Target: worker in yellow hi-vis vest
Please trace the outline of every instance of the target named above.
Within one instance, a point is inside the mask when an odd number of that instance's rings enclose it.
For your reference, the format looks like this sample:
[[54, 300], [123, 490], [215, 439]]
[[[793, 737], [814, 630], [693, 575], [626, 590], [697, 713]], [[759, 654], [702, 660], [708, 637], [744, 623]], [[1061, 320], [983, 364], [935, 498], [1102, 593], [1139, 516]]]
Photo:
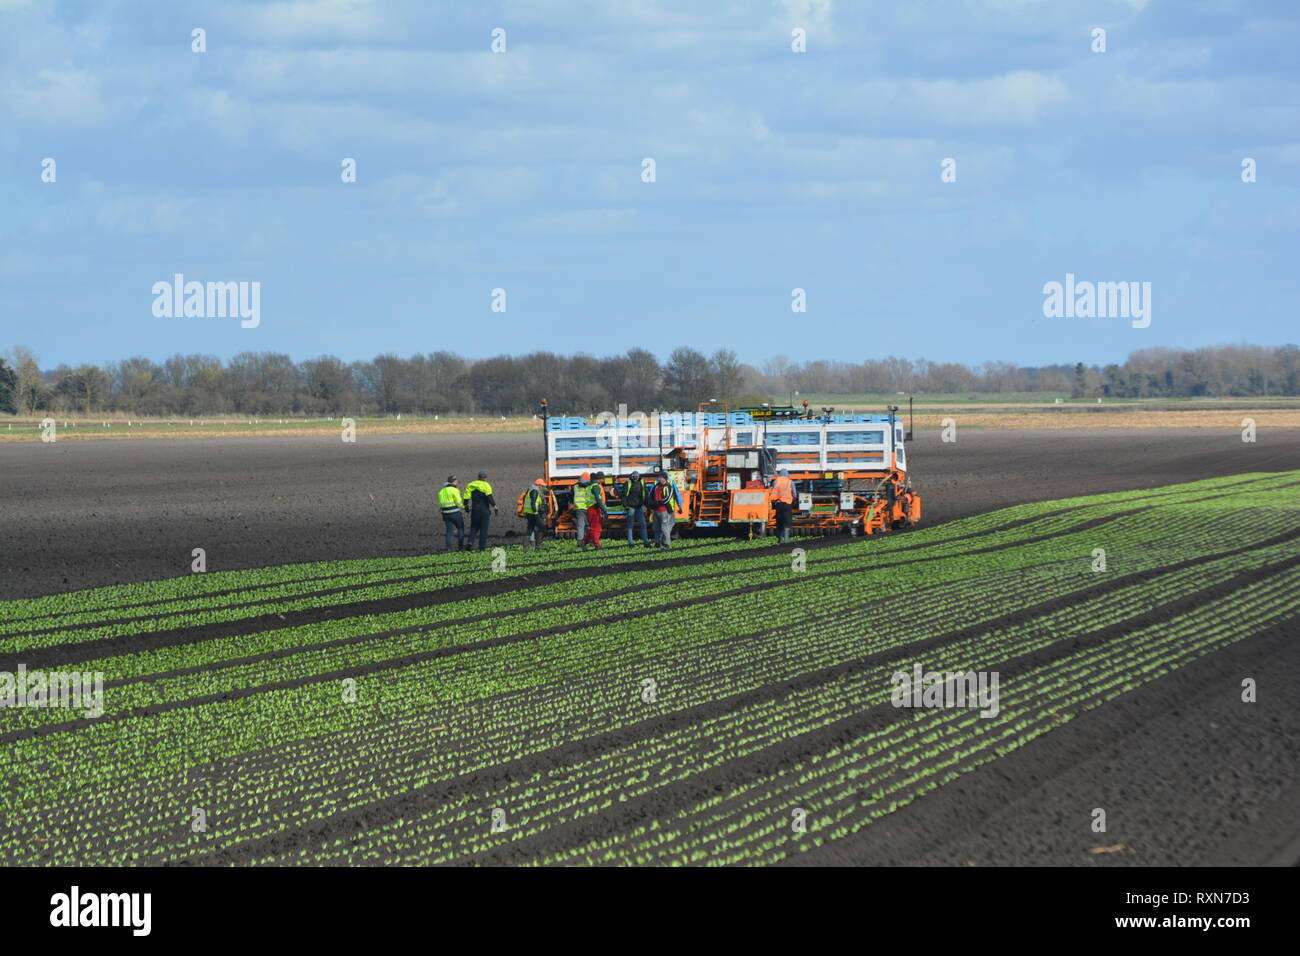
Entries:
[[487, 481], [486, 472], [478, 472], [478, 479], [469, 483], [466, 487], [466, 498], [469, 502], [470, 518], [470, 528], [469, 541], [472, 546], [476, 532], [478, 537], [478, 551], [485, 551], [491, 515], [498, 513], [491, 485]]
[[440, 489], [438, 497], [441, 516], [444, 522], [445, 534], [445, 550], [452, 550], [452, 533], [454, 528], [456, 534], [458, 551], [465, 549], [465, 528], [463, 518], [463, 500], [456, 476], [449, 475], [444, 486]]
[[544, 478], [535, 479], [533, 486], [526, 490], [521, 497], [519, 513], [526, 519], [527, 525], [525, 544], [525, 549], [531, 547], [539, 551], [544, 547], [545, 527], [545, 520], [549, 510], [549, 495]]
[[606, 507], [603, 488], [601, 484], [595, 481], [589, 473], [584, 472], [577, 483], [573, 486], [573, 509], [579, 549], [585, 550], [589, 545], [600, 548], [600, 536], [603, 528], [602, 519]]

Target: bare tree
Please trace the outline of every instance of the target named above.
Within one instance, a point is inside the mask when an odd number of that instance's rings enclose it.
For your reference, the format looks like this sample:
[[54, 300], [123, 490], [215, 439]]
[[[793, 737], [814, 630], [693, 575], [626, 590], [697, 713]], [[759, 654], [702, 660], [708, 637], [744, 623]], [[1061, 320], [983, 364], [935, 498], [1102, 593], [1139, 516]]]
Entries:
[[67, 409], [87, 414], [106, 407], [112, 392], [112, 379], [101, 367], [93, 365], [81, 365], [74, 369], [68, 369], [64, 365], [55, 390], [66, 399]]
[[709, 373], [711, 377], [716, 399], [729, 402], [733, 401], [739, 396], [743, 386], [742, 368], [737, 355], [733, 350], [724, 348], [716, 351], [709, 360]]
[[17, 414], [22, 415], [30, 414], [44, 405], [47, 391], [45, 380], [40, 370], [37, 357], [29, 348], [19, 345], [10, 350], [11, 362], [15, 375], [15, 382], [12, 401]]
[[663, 373], [665, 399], [680, 408], [693, 409], [698, 403], [715, 397], [712, 393], [714, 389], [709, 360], [700, 352], [690, 347], [679, 347], [672, 352], [664, 368]]

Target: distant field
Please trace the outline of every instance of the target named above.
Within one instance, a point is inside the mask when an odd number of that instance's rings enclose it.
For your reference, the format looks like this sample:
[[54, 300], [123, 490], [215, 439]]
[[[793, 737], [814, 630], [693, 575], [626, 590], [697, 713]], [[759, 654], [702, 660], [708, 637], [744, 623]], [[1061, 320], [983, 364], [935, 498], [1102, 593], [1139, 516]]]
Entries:
[[[96, 439], [199, 438], [342, 435], [342, 419], [239, 419], [226, 417], [218, 419], [145, 419], [56, 417], [55, 441]], [[540, 431], [540, 421], [530, 417], [506, 418], [493, 416], [473, 418], [418, 419], [358, 418], [353, 420], [358, 434], [468, 434]], [[41, 418], [0, 418], [0, 442], [41, 440]]]
[[1073, 409], [1066, 411], [989, 410], [937, 409], [929, 405], [925, 411], [915, 413], [914, 422], [916, 429], [940, 428], [949, 420], [963, 428], [1006, 429], [1157, 429], [1180, 428], [1213, 429], [1241, 429], [1244, 419], [1250, 418], [1257, 428], [1300, 428], [1300, 409], [1276, 409], [1252, 407], [1213, 410], [1189, 409], [1185, 411], [1132, 409], [1106, 411], [1102, 409]]
[[[914, 422], [917, 428], [940, 428], [949, 416], [961, 427], [1014, 429], [1095, 428], [1157, 429], [1172, 428], [1242, 428], [1242, 418], [1253, 418], [1257, 427], [1300, 428], [1300, 399], [1141, 401], [1066, 400], [1060, 406], [1036, 393], [973, 396], [928, 396], [916, 398]], [[55, 441], [102, 439], [265, 437], [270, 436], [342, 436], [341, 419], [245, 419], [226, 417], [215, 419], [152, 419], [96, 417], [56, 417]], [[538, 418], [486, 416], [470, 418], [360, 418], [354, 419], [357, 435], [539, 433], [542, 425]], [[854, 396], [806, 395], [812, 408], [834, 407], [838, 411], [882, 411], [887, 404], [899, 404], [905, 417], [907, 404], [897, 396]], [[0, 443], [41, 441], [41, 417], [0, 417]]]
[[[1014, 393], [966, 393], [916, 394], [911, 397], [916, 407], [951, 406], [979, 406], [983, 411], [996, 408], [1015, 409], [1035, 408], [1039, 409], [1082, 408], [1189, 410], [1257, 408], [1300, 408], [1300, 397], [1200, 398], [1168, 398], [1154, 399], [1106, 398], [1099, 404], [1096, 398], [1071, 398], [1067, 393], [1018, 392]], [[825, 407], [874, 411], [891, 404], [906, 410], [908, 399], [907, 393], [845, 394], [810, 394], [795, 394], [792, 401], [796, 406], [806, 399], [811, 407], [817, 409]], [[784, 405], [791, 401], [791, 394], [785, 393], [771, 397], [772, 402]]]
[[[834, 406], [838, 408], [859, 407], [875, 409], [888, 404], [896, 404], [906, 407], [908, 397], [906, 393], [874, 393], [852, 394], [812, 393], [784, 393], [770, 396], [774, 405], [792, 403], [797, 406], [806, 399], [812, 407]], [[1057, 397], [1070, 401], [1066, 393], [1018, 392], [980, 394], [970, 393], [918, 394], [913, 396], [915, 404], [1002, 404], [1011, 403], [1052, 404]]]
[[[1066, 396], [1040, 393], [1002, 393], [998, 394], [950, 394], [913, 396], [915, 426], [920, 429], [942, 427], [949, 417], [961, 427], [1011, 429], [1091, 429], [1242, 428], [1244, 418], [1252, 418], [1257, 427], [1300, 428], [1300, 398], [1134, 399], [1073, 399]], [[858, 395], [813, 394], [794, 397], [796, 405], [806, 398], [810, 407], [818, 410], [829, 407], [841, 411], [881, 411], [888, 405], [897, 405], [906, 422], [908, 409], [907, 396], [894, 394]], [[775, 398], [784, 405], [791, 397], [787, 395]]]

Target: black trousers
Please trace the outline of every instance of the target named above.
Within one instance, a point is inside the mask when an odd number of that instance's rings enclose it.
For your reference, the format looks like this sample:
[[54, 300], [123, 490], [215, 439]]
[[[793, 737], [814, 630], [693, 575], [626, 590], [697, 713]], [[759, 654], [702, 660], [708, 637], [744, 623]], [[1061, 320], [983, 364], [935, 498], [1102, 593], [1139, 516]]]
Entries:
[[447, 551], [452, 549], [452, 533], [454, 528], [456, 533], [457, 545], [458, 549], [464, 546], [465, 529], [462, 512], [458, 511], [452, 513], [442, 512], [445, 530], [445, 545]]
[[491, 511], [487, 508], [473, 508], [471, 512], [470, 532], [469, 536], [470, 544], [473, 545], [475, 534], [478, 534], [478, 550], [483, 551], [486, 547]]
[[542, 544], [545, 534], [545, 530], [544, 517], [539, 514], [530, 514], [525, 516], [527, 523], [526, 535], [528, 540], [533, 543], [538, 545]]
[[773, 505], [777, 518], [777, 529], [779, 534], [784, 534], [788, 533], [792, 526], [793, 508], [793, 504], [787, 502], [775, 501]]

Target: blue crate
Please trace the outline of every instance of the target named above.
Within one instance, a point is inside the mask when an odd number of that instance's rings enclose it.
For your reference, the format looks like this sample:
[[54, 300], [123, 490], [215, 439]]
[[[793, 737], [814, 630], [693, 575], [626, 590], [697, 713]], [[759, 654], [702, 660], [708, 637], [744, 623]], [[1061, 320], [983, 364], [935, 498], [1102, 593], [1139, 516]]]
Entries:
[[884, 444], [885, 430], [856, 430], [850, 431], [828, 432], [828, 444]]
[[821, 438], [820, 433], [811, 431], [789, 432], [777, 432], [769, 431], [766, 437], [766, 444], [770, 446], [813, 445], [820, 444]]
[[557, 438], [555, 443], [556, 451], [562, 451], [596, 449], [600, 447], [597, 437], [573, 437]]
[[859, 413], [854, 414], [832, 415], [829, 419], [830, 423], [845, 424], [855, 423], [872, 424], [889, 421], [889, 416], [877, 414]]
[[580, 417], [559, 417], [547, 419], [547, 429], [550, 431], [567, 431], [580, 430], [589, 427], [585, 419]]

